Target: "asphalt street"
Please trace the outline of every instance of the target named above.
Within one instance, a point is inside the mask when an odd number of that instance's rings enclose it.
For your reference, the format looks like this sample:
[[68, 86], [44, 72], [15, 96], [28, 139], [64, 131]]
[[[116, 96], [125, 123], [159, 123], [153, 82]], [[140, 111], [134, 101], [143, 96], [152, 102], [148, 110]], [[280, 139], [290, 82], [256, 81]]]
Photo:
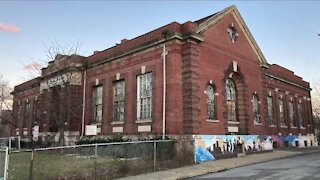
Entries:
[[217, 173], [207, 174], [207, 175], [195, 177], [189, 180], [207, 180], [211, 179], [216, 180], [262, 180], [297, 180], [301, 179], [306, 180], [320, 179], [320, 152], [316, 153], [305, 155], [297, 156], [289, 158], [276, 160], [263, 163], [256, 164], [233, 169]]

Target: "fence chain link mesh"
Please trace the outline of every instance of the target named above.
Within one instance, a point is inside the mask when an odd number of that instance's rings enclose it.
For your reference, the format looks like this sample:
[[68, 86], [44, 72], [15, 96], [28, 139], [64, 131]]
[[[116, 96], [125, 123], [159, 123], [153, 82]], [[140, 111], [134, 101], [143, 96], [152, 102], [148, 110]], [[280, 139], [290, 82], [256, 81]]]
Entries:
[[5, 167], [6, 155], [6, 151], [2, 149], [0, 149], [0, 180], [3, 180], [4, 178]]
[[8, 179], [13, 180], [17, 180], [28, 179], [29, 175], [30, 164], [31, 156], [31, 151], [16, 151], [18, 152], [11, 151], [9, 155], [8, 177]]
[[[113, 143], [86, 145], [82, 145], [62, 147], [48, 148], [34, 149], [33, 153], [29, 151], [11, 152], [9, 158], [10, 158], [8, 171], [9, 179], [16, 180], [34, 179], [35, 180], [46, 179], [50, 180], [63, 179], [70, 179], [74, 180], [83, 179], [112, 179], [122, 177], [128, 175], [133, 175], [181, 166], [182, 161], [177, 160], [177, 152], [174, 146], [174, 141], [167, 140], [169, 141], [143, 141], [133, 142]], [[190, 155], [191, 159], [193, 156], [191, 153]], [[184, 160], [186, 158], [181, 156]]]
[[19, 150], [20, 150], [20, 137], [16, 136], [16, 137], [0, 138], [0, 148], [2, 148], [9, 147], [10, 149]]

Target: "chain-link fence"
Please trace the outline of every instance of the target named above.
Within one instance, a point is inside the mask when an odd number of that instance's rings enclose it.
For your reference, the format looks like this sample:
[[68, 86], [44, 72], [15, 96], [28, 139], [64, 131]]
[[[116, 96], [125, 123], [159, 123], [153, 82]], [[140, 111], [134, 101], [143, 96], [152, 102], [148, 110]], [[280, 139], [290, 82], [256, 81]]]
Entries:
[[16, 137], [12, 137], [0, 138], [0, 148], [10, 147], [8, 148], [11, 149], [20, 150], [21, 148], [21, 138], [18, 136], [14, 136]]
[[132, 175], [147, 172], [171, 168], [193, 163], [193, 152], [191, 151], [185, 154], [186, 150], [181, 149], [181, 144], [176, 141], [166, 140], [159, 141], [147, 141], [129, 142], [113, 143], [86, 145], [35, 149], [31, 151], [10, 152], [10, 157], [8, 173], [8, 179], [16, 180], [33, 179], [72, 179], [76, 180], [81, 179], [112, 179], [128, 175]]
[[4, 150], [0, 150], [0, 180], [4, 179], [5, 165], [5, 160], [6, 154]]
[[0, 150], [0, 180], [4, 180], [6, 179], [7, 171], [8, 155], [8, 148], [3, 149], [2, 147]]

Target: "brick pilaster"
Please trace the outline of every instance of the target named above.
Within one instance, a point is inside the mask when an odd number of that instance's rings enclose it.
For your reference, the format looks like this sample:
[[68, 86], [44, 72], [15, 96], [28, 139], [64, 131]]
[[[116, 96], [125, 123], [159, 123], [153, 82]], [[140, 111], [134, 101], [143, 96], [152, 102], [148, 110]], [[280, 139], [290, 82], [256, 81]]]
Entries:
[[182, 71], [183, 105], [183, 134], [199, 134], [199, 126], [200, 106], [199, 101], [200, 103], [199, 92], [199, 51], [196, 43], [191, 42], [187, 42], [182, 45]]

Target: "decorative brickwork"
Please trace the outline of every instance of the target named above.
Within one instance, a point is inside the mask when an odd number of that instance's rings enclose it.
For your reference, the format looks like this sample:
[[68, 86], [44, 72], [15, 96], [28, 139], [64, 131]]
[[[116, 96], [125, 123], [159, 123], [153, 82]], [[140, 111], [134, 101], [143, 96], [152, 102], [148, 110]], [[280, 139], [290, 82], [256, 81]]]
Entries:
[[[239, 123], [238, 127], [240, 131], [236, 134], [248, 134], [248, 124], [250, 120], [250, 119], [247, 113], [248, 113], [248, 108], [247, 110], [248, 104], [248, 98], [246, 94], [246, 88], [247, 86], [245, 82], [245, 77], [241, 71], [241, 67], [237, 67], [237, 72], [234, 72], [233, 66], [232, 62], [224, 72], [225, 77], [222, 81], [222, 87], [225, 87], [225, 83], [227, 78], [231, 78], [234, 80], [236, 87], [236, 118]], [[225, 91], [223, 91], [224, 99], [224, 106], [225, 108], [224, 113], [225, 125], [226, 131], [230, 125], [228, 121], [227, 118], [227, 113], [226, 96]]]
[[199, 95], [199, 51], [196, 44], [193, 42], [188, 42], [182, 45], [182, 67], [183, 99], [183, 128], [184, 134], [198, 134], [199, 122], [200, 109], [199, 100], [200, 100]]

